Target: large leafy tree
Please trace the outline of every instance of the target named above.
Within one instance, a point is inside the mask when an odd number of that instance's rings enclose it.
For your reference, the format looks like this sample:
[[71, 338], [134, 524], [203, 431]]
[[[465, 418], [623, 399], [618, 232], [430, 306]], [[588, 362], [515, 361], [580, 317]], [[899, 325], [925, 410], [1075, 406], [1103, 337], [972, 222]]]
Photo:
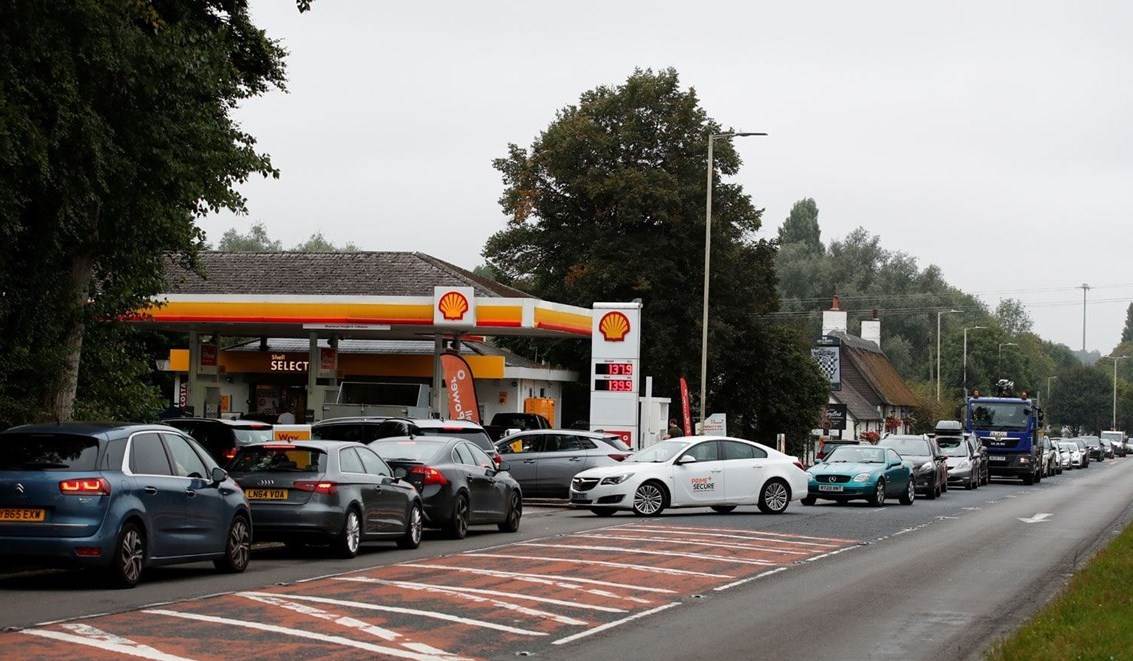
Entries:
[[[578, 103], [562, 109], [528, 149], [510, 144], [508, 156], [494, 161], [506, 184], [500, 203], [510, 219], [506, 228], [490, 237], [483, 252], [490, 266], [505, 281], [519, 283], [545, 298], [588, 306], [596, 300], [644, 300], [643, 368], [655, 378], [655, 390], [676, 395], [678, 377], [688, 375], [693, 392], [698, 388], [707, 135], [723, 128], [708, 117], [693, 90], [681, 87], [676, 71], [637, 71], [617, 87], [602, 86], [583, 93]], [[741, 187], [726, 180], [740, 168], [740, 158], [726, 140], [716, 149], [712, 245], [709, 383], [710, 409], [726, 412], [743, 431], [759, 436], [812, 427], [826, 388], [798, 337], [787, 329], [768, 326], [759, 316], [777, 309], [772, 244], [754, 238], [761, 216]], [[550, 347], [553, 357], [588, 373], [587, 347], [575, 342]]]
[[0, 421], [72, 417], [85, 331], [89, 324], [116, 318], [162, 290], [163, 260], [171, 256], [190, 264], [203, 239], [194, 219], [219, 208], [242, 212], [246, 204], [235, 186], [253, 174], [275, 175], [272, 164], [230, 114], [239, 101], [284, 86], [283, 48], [252, 23], [246, 0], [74, 0], [66, 3], [0, 2]]
[[783, 225], [779, 229], [778, 235], [780, 244], [784, 246], [795, 244], [803, 245], [810, 253], [821, 253], [825, 250], [821, 238], [821, 233], [818, 221], [818, 208], [814, 198], [806, 198], [795, 203]]
[[1130, 304], [1127, 309], [1127, 314], [1125, 324], [1122, 332], [1121, 341], [1122, 343], [1133, 342], [1133, 304]]
[[1071, 426], [1078, 433], [1098, 432], [1103, 429], [1108, 429], [1111, 421], [1113, 384], [1104, 369], [1079, 365], [1063, 371], [1058, 375], [1057, 385], [1047, 407], [1049, 415], [1054, 424]]

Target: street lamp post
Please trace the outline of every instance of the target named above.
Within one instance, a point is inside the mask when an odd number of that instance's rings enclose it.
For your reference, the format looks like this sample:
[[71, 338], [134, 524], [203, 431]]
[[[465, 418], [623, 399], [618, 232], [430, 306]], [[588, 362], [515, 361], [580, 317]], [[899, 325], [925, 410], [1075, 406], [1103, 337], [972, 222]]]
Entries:
[[754, 136], [767, 136], [765, 132], [731, 132], [719, 134], [708, 134], [707, 176], [705, 219], [706, 226], [705, 235], [704, 277], [703, 288], [702, 317], [702, 335], [700, 381], [700, 416], [702, 424], [707, 416], [706, 388], [708, 379], [707, 368], [708, 322], [709, 310], [709, 283], [710, 265], [712, 196], [714, 168], [713, 143], [715, 139]]
[[1114, 368], [1113, 377], [1113, 408], [1111, 429], [1116, 430], [1117, 398], [1117, 389], [1118, 367], [1119, 362], [1129, 357], [1127, 354], [1122, 356], [1115, 356], [1113, 359]]
[[961, 312], [953, 308], [949, 310], [942, 310], [937, 312], [937, 343], [936, 351], [937, 355], [936, 376], [936, 396], [938, 403], [941, 399], [941, 318], [943, 314]]
[[968, 391], [967, 385], [968, 381], [967, 376], [967, 366], [968, 362], [967, 358], [968, 354], [968, 331], [975, 330], [984, 329], [987, 327], [979, 326], [974, 326], [972, 327], [965, 327], [963, 330], [963, 389], [965, 398], [967, 397]]
[[1058, 378], [1057, 376], [1048, 376], [1046, 380], [1046, 399], [1044, 402], [1045, 405], [1049, 405], [1049, 401], [1051, 398], [1052, 382]]
[[[1014, 342], [1008, 342], [1004, 343], [998, 343], [997, 360], [996, 366], [997, 370], [1001, 370], [1002, 356], [1002, 350], [1004, 347], [1011, 346], [1018, 347], [1019, 345]], [[1001, 374], [996, 378], [1001, 378], [1002, 376]]]

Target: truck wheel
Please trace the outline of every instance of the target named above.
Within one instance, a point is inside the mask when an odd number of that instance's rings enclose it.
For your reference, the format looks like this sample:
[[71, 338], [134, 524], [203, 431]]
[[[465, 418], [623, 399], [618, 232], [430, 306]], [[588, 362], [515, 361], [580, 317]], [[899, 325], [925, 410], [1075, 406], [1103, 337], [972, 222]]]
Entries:
[[1034, 478], [1034, 474], [1030, 474], [1023, 476], [1022, 480], [1024, 485], [1031, 485], [1035, 482]]

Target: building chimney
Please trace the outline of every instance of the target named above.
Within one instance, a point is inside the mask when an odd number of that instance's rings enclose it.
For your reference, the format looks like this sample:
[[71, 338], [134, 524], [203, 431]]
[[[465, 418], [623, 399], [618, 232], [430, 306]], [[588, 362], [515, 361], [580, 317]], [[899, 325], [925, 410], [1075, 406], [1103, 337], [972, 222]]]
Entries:
[[823, 312], [822, 321], [822, 335], [826, 336], [836, 331], [846, 333], [848, 325], [848, 316], [846, 311], [841, 309], [839, 296], [835, 295], [832, 301], [831, 309]]
[[860, 335], [863, 340], [870, 341], [876, 344], [880, 350], [881, 346], [881, 323], [878, 317], [878, 312], [874, 308], [871, 320], [862, 320]]

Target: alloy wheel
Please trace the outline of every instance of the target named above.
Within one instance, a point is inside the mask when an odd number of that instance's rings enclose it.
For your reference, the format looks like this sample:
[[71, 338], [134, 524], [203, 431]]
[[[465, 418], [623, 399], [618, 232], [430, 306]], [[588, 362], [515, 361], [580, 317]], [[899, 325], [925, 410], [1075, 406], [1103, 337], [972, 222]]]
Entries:
[[456, 505], [456, 510], [454, 514], [454, 525], [461, 538], [465, 535], [469, 526], [469, 508], [466, 500], [459, 498]]
[[345, 539], [347, 550], [353, 553], [357, 552], [360, 544], [360, 522], [357, 513], [352, 510], [347, 515], [345, 535]]
[[137, 529], [129, 528], [123, 536], [119, 553], [119, 559], [122, 575], [128, 583], [133, 584], [139, 580], [144, 564], [144, 542], [141, 534]]
[[413, 544], [419, 544], [422, 537], [423, 523], [422, 514], [420, 508], [415, 505], [412, 509], [410, 517], [410, 537]]
[[647, 483], [638, 487], [634, 495], [633, 505], [635, 510], [644, 515], [652, 515], [658, 512], [662, 507], [664, 498], [660, 489], [654, 484]]
[[[769, 510], [776, 512], [781, 511], [786, 508], [789, 500], [789, 496], [786, 488], [780, 481], [771, 481], [764, 488], [764, 500]], [[881, 498], [885, 497], [882, 489]]]
[[238, 518], [233, 524], [230, 531], [227, 550], [230, 561], [230, 565], [235, 569], [241, 570], [247, 566], [250, 558], [250, 534], [248, 525], [243, 518]]
[[875, 498], [877, 505], [884, 505], [886, 500], [886, 495], [885, 486], [883, 482], [879, 481], [876, 488], [876, 494]]

